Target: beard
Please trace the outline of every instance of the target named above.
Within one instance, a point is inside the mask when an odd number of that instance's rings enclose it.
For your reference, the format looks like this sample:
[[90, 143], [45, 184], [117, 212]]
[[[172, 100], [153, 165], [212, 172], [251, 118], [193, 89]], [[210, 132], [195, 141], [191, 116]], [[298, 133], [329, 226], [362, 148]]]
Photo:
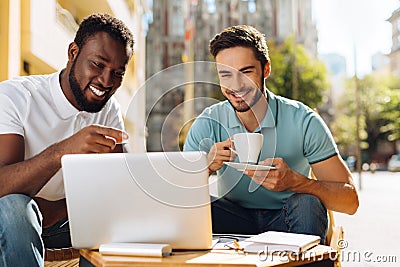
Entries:
[[[256, 88], [256, 93], [253, 98], [252, 98], [248, 104], [244, 101], [239, 105], [235, 105], [228, 99], [227, 98], [228, 101], [234, 109], [235, 111], [240, 113], [249, 111], [259, 100], [263, 95], [264, 81], [264, 73], [261, 78], [261, 88]], [[247, 88], [243, 88], [239, 91], [245, 90], [243, 91], [252, 90], [255, 88], [245, 87]]]
[[[88, 112], [93, 113], [99, 112], [104, 106], [108, 100], [108, 98], [106, 98], [104, 102], [100, 102], [96, 103], [94, 102], [89, 102], [86, 98], [84, 94], [84, 89], [81, 88], [76, 78], [75, 73], [75, 67], [76, 59], [73, 63], [69, 76], [69, 82], [71, 90], [78, 105], [80, 109], [80, 110]], [[91, 89], [86, 89], [89, 90]]]
[[[246, 112], [250, 110], [259, 100], [262, 96], [264, 94], [260, 91], [262, 90], [257, 89], [255, 96], [251, 99], [250, 103], [247, 104], [244, 100], [239, 104], [240, 105], [232, 103], [228, 98], [228, 101], [237, 113], [238, 112]], [[244, 88], [240, 90], [247, 90], [250, 88]]]

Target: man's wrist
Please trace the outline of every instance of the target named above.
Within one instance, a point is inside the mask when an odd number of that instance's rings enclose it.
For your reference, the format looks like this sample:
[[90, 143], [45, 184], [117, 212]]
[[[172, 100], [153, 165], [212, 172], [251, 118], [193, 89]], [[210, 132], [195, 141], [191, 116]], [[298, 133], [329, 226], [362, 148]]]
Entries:
[[310, 179], [307, 177], [296, 172], [292, 171], [293, 172], [289, 175], [293, 176], [291, 185], [292, 184], [291, 188], [288, 188], [292, 191], [298, 193], [309, 193], [310, 186], [310, 182], [311, 183], [315, 182], [315, 180]]

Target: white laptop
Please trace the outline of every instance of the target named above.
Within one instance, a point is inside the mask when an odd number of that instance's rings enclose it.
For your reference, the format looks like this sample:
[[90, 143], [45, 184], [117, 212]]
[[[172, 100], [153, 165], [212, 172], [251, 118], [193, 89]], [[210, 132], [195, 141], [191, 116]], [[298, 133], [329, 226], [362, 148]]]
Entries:
[[73, 247], [95, 249], [102, 244], [113, 242], [166, 243], [171, 245], [172, 249], [211, 249], [212, 235], [210, 201], [208, 181], [208, 172], [206, 156], [204, 152], [151, 152], [138, 154], [124, 153], [98, 154], [78, 154], [66, 155], [62, 157], [62, 167], [71, 235]]

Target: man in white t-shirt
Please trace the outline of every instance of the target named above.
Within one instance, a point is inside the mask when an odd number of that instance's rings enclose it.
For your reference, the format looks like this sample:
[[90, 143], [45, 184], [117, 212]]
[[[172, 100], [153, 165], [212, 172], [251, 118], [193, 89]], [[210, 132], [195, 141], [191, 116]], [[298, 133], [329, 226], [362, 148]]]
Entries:
[[68, 47], [68, 61], [65, 69], [55, 74], [20, 77], [0, 83], [0, 242], [0, 266], [43, 266], [44, 248], [71, 247], [64, 191], [61, 173], [61, 157], [66, 154], [123, 152], [122, 141], [128, 138], [124, 130], [122, 115], [118, 104], [112, 96], [120, 86], [128, 63], [132, 56], [134, 42], [132, 33], [122, 21], [105, 14], [93, 14], [82, 21], [73, 42]]

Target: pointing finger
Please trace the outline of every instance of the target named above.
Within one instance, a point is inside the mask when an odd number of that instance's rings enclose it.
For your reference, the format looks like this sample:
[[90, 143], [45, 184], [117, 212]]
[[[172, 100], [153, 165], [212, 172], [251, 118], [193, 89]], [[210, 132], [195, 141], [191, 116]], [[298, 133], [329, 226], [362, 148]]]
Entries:
[[108, 138], [114, 139], [117, 144], [127, 140], [129, 139], [129, 135], [126, 132], [119, 129], [114, 128], [110, 127], [106, 127], [98, 125], [95, 125], [96, 133], [100, 134]]

